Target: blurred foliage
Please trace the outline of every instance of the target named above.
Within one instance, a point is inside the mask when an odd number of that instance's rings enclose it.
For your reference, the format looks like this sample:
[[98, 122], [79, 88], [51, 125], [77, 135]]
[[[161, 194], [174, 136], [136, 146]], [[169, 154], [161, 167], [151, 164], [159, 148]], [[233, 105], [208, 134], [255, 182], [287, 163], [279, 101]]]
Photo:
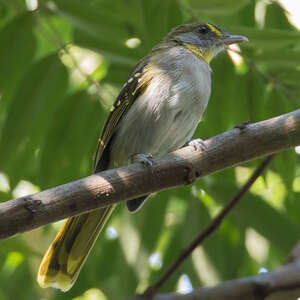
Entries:
[[[212, 63], [213, 90], [206, 117], [199, 127], [196, 136], [207, 138], [229, 129], [247, 120], [256, 122], [300, 108], [300, 32], [289, 23], [285, 11], [278, 3], [270, 1], [176, 0], [88, 0], [84, 1], [74, 0], [0, 0], [0, 201], [74, 180], [89, 175], [92, 171], [92, 159], [99, 133], [108, 113], [108, 109], [134, 65], [142, 57], [173, 27], [181, 23], [202, 20], [212, 22], [233, 33], [246, 35], [251, 41], [243, 46], [238, 60], [227, 53], [218, 56]], [[49, 225], [0, 243], [0, 300], [21, 299], [77, 299], [122, 299], [144, 290], [194, 237], [200, 232], [250, 175], [259, 161], [253, 162], [209, 176], [190, 186], [157, 193], [137, 214], [131, 215], [120, 204], [109, 222], [108, 230], [99, 238], [72, 290], [66, 294], [50, 289], [40, 289], [35, 280], [38, 265], [59, 224]], [[203, 286], [238, 277], [255, 275], [261, 266], [271, 270], [283, 264], [291, 248], [299, 240], [300, 182], [300, 160], [294, 148], [278, 155], [269, 170], [255, 184], [241, 203], [226, 220], [220, 229], [206, 241], [164, 286], [162, 291], [176, 291], [180, 277], [190, 287]]]

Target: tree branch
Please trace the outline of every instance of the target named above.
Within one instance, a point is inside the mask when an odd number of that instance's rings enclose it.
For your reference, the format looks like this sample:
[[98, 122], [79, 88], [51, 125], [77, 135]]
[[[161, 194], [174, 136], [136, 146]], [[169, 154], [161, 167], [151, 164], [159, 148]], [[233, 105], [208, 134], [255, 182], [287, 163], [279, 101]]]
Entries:
[[210, 300], [231, 300], [235, 299], [252, 300], [258, 299], [275, 300], [287, 300], [298, 299], [300, 292], [300, 259], [286, 265], [275, 271], [270, 272], [264, 275], [261, 275], [250, 277], [232, 280], [226, 282], [214, 287], [197, 289], [191, 293], [187, 294], [176, 294], [172, 293], [168, 294], [158, 294], [150, 298], [146, 296], [136, 296], [127, 300]]
[[166, 294], [158, 294], [154, 296], [140, 295], [135, 296], [126, 300], [231, 300], [235, 299], [252, 300], [260, 299], [271, 300], [293, 300], [298, 299], [300, 292], [300, 242], [292, 249], [288, 259], [288, 264], [276, 270], [263, 275], [249, 277], [227, 281], [219, 285], [213, 287], [196, 289], [192, 292], [187, 294], [170, 293]]
[[146, 168], [140, 164], [136, 164], [95, 174], [76, 181], [53, 188], [28, 196], [8, 201], [0, 204], [0, 239], [6, 238], [64, 218], [83, 213], [118, 202], [127, 200], [157, 191], [190, 183], [196, 179], [250, 160], [287, 149], [300, 144], [300, 109], [290, 113], [264, 121], [233, 129], [205, 141], [206, 151], [200, 152], [189, 146], [178, 150], [161, 158], [154, 159], [151, 169]]

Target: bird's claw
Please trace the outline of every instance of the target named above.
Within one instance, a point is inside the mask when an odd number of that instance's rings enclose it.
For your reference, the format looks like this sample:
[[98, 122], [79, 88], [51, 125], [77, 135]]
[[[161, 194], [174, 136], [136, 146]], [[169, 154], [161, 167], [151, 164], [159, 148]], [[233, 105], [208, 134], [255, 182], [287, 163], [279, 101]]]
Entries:
[[206, 145], [205, 145], [203, 140], [199, 138], [192, 140], [187, 143], [188, 146], [190, 146], [194, 147], [195, 151], [203, 151], [207, 150], [207, 149]]
[[141, 163], [145, 165], [146, 166], [151, 167], [153, 165], [153, 161], [152, 160], [153, 156], [150, 154], [137, 154], [133, 156], [133, 162], [137, 163]]

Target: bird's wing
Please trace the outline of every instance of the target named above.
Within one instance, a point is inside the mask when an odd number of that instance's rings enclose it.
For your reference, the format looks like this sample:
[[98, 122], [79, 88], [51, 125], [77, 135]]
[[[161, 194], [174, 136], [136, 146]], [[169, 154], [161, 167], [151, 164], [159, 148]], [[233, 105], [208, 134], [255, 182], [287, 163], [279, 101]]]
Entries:
[[[147, 75], [147, 69], [149, 66], [149, 62], [145, 60], [140, 62], [132, 73], [129, 78], [124, 85], [121, 91], [115, 101], [111, 109], [111, 111], [104, 126], [100, 137], [98, 141], [98, 144], [94, 159], [94, 171], [96, 172], [104, 169], [107, 167], [102, 165], [103, 160], [100, 160], [106, 147], [109, 143], [120, 121], [127, 111], [131, 106], [134, 102], [145, 89], [149, 83], [151, 79]], [[108, 162], [105, 162], [105, 165], [108, 165]]]

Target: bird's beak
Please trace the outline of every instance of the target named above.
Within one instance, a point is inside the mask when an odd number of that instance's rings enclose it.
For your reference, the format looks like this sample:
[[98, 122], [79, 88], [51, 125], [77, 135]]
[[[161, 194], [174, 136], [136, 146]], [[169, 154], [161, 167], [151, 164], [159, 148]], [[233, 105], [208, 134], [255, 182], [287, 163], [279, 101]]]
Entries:
[[226, 34], [223, 36], [223, 40], [226, 45], [230, 45], [230, 44], [246, 42], [248, 41], [248, 38], [244, 36], [238, 35], [234, 35]]

